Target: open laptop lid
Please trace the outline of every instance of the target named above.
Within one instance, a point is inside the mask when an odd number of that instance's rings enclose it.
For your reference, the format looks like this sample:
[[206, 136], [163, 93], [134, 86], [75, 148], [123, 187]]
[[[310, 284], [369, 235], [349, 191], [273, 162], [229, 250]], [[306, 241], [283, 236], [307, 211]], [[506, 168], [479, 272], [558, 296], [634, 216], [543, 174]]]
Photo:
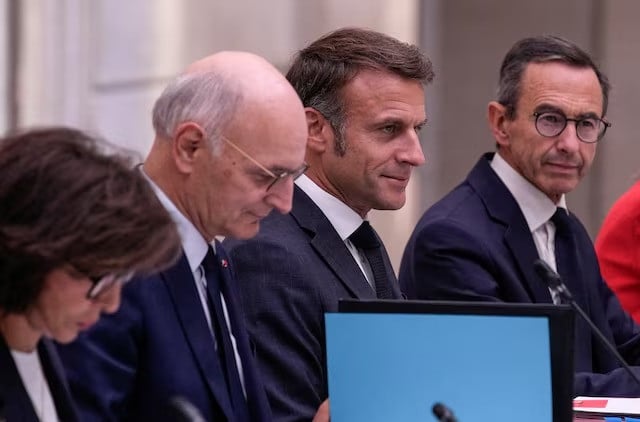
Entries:
[[460, 421], [542, 421], [568, 422], [572, 420], [573, 372], [573, 312], [570, 307], [554, 305], [462, 302], [406, 301], [366, 301], [344, 300], [339, 303], [339, 313], [326, 314], [327, 358], [332, 421], [432, 421], [431, 408], [435, 402], [443, 402], [452, 409]]

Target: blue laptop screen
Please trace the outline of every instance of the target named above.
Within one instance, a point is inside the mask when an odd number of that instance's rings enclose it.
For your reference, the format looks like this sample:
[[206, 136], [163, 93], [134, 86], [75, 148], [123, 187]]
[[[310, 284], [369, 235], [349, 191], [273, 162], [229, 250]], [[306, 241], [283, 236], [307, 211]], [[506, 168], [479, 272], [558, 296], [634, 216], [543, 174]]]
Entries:
[[411, 422], [421, 422], [435, 420], [430, 410], [435, 402], [445, 403], [461, 421], [500, 421], [538, 422], [553, 421], [549, 319], [542, 316], [527, 316], [373, 313], [330, 313], [325, 315], [330, 403], [332, 422]]

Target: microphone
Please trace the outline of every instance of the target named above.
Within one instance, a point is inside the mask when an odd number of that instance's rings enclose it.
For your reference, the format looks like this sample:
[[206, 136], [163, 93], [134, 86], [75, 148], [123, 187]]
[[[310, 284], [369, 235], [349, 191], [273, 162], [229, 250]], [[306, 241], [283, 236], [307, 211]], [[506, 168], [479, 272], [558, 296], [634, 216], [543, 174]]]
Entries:
[[202, 414], [198, 408], [186, 398], [181, 396], [174, 396], [169, 399], [168, 406], [170, 410], [172, 418], [171, 420], [178, 422], [206, 422]]
[[432, 411], [434, 415], [438, 420], [440, 422], [458, 422], [452, 411], [445, 405], [437, 401], [432, 407]]
[[537, 259], [534, 263], [534, 270], [543, 282], [545, 282], [551, 291], [559, 296], [563, 300], [569, 303], [572, 307], [587, 323], [592, 331], [600, 341], [612, 354], [626, 370], [634, 381], [640, 386], [640, 378], [634, 373], [629, 365], [619, 353], [613, 344], [608, 340], [574, 299], [571, 293], [567, 287], [563, 282], [559, 274], [555, 271], [542, 259]]

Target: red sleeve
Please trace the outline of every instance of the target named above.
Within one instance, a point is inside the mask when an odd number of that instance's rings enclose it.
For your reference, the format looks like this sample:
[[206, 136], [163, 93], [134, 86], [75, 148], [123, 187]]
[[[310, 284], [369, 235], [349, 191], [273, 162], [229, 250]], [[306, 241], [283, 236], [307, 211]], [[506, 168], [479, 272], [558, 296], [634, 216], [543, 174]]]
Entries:
[[634, 186], [618, 199], [607, 216], [598, 235], [595, 245], [602, 274], [608, 285], [618, 297], [624, 309], [631, 314], [636, 322], [640, 322], [640, 182], [637, 182]]

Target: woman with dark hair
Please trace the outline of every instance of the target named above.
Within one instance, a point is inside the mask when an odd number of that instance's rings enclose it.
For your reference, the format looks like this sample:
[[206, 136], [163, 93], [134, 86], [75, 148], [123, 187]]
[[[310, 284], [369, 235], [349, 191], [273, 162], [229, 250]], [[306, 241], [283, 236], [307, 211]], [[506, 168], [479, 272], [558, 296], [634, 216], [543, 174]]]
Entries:
[[180, 252], [179, 237], [172, 221], [151, 190], [143, 176], [124, 155], [103, 152], [105, 145], [79, 131], [64, 127], [26, 132], [0, 140], [0, 421], [74, 421], [77, 416], [51, 339], [64, 343], [74, 340], [79, 333], [97, 321], [101, 313], [114, 313], [119, 305], [122, 285], [134, 275], [154, 272], [172, 263]]

